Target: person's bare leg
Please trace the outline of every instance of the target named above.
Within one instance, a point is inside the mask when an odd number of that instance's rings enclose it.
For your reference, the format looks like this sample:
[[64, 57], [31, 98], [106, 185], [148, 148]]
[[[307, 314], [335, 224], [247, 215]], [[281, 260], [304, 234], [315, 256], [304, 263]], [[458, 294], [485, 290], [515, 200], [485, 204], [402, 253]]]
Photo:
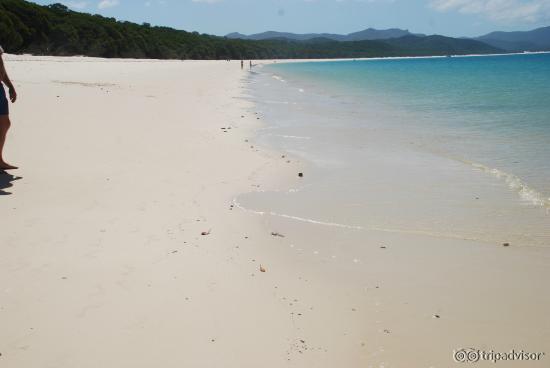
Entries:
[[3, 150], [6, 138], [7, 132], [11, 124], [10, 120], [8, 115], [0, 115], [0, 170], [6, 170], [17, 169], [17, 167], [9, 164], [4, 160], [3, 155]]

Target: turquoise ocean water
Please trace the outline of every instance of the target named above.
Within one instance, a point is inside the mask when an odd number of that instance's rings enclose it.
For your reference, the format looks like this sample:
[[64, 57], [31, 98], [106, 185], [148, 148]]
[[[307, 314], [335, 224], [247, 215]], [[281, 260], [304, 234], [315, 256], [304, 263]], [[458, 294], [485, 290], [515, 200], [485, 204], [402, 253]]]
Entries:
[[275, 64], [258, 69], [250, 81], [258, 108], [268, 122], [259, 139], [264, 143], [297, 156], [311, 163], [311, 178], [304, 187], [285, 194], [253, 195], [243, 198], [244, 204], [255, 209], [323, 223], [402, 232], [411, 232], [489, 241], [512, 241], [528, 245], [550, 245], [550, 53], [500, 56], [369, 60]]

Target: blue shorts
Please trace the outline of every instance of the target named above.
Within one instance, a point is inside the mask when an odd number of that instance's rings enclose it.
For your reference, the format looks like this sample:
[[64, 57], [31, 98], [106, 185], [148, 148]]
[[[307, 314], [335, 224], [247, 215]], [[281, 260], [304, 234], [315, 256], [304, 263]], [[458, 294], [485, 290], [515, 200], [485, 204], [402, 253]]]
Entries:
[[5, 115], [9, 115], [9, 109], [8, 100], [7, 100], [3, 86], [0, 83], [0, 116]]

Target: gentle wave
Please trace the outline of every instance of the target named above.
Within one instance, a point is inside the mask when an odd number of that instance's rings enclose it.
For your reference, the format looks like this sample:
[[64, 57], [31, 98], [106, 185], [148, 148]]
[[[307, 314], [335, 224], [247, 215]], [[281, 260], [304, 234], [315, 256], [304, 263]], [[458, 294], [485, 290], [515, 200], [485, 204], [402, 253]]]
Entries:
[[478, 241], [482, 241], [483, 239], [476, 237], [469, 236], [471, 237], [456, 234], [444, 233], [422, 230], [415, 230], [399, 229], [376, 226], [366, 226], [343, 224], [339, 223], [322, 221], [318, 220], [285, 214], [278, 213], [273, 211], [260, 211], [249, 209], [241, 205], [236, 198], [233, 201], [234, 207], [241, 210], [258, 215], [263, 216], [267, 215], [315, 225], [325, 226], [351, 230], [364, 231], [364, 230], [371, 231], [375, 231], [391, 233], [406, 234], [452, 239]]
[[302, 136], [288, 135], [284, 135], [276, 134], [278, 135], [274, 135], [274, 136], [287, 139], [307, 140], [311, 140], [313, 138], [306, 136]]
[[266, 102], [264, 103], [273, 104], [280, 104], [287, 105], [290, 103], [287, 101], [280, 101], [272, 100], [263, 101]]
[[272, 75], [272, 78], [281, 82], [286, 82], [283, 78], [277, 75]]
[[498, 169], [489, 167], [482, 164], [463, 160], [466, 163], [479, 170], [492, 175], [497, 178], [504, 181], [511, 189], [517, 191], [519, 195], [522, 199], [535, 205], [550, 208], [550, 198], [545, 198], [541, 193], [530, 187], [517, 176]]
[[508, 173], [499, 169], [490, 167], [480, 163], [471, 161], [469, 160], [451, 155], [443, 151], [431, 148], [431, 149], [424, 148], [430, 152], [467, 165], [487, 174], [489, 174], [496, 178], [505, 182], [509, 188], [517, 192], [521, 199], [533, 205], [546, 208], [548, 213], [550, 210], [550, 198], [546, 198], [543, 194], [534, 189], [528, 185], [516, 175]]

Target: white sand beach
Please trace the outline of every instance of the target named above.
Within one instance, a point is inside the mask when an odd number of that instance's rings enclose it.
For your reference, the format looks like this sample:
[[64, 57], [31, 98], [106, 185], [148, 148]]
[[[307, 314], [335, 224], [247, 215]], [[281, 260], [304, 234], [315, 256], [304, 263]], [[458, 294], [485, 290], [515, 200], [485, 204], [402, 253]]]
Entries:
[[[247, 70], [242, 71], [238, 61], [155, 61], [21, 56], [7, 55], [4, 60], [19, 93], [19, 102], [10, 106], [13, 123], [6, 146], [6, 160], [22, 168], [0, 176], [0, 274], [0, 367], [20, 368], [175, 367], [453, 367], [453, 350], [471, 348], [508, 352], [512, 349], [545, 354], [540, 361], [498, 363], [499, 367], [548, 367], [550, 356], [550, 267], [550, 247], [506, 247], [456, 239], [441, 239], [424, 235], [334, 228], [285, 218], [270, 218], [234, 208], [234, 199], [241, 193], [272, 189], [288, 190], [302, 182], [303, 163], [255, 144], [255, 132], [264, 122], [246, 95]], [[357, 249], [335, 241], [343, 237], [364, 245]], [[492, 362], [479, 362], [479, 366], [494, 366]]]

